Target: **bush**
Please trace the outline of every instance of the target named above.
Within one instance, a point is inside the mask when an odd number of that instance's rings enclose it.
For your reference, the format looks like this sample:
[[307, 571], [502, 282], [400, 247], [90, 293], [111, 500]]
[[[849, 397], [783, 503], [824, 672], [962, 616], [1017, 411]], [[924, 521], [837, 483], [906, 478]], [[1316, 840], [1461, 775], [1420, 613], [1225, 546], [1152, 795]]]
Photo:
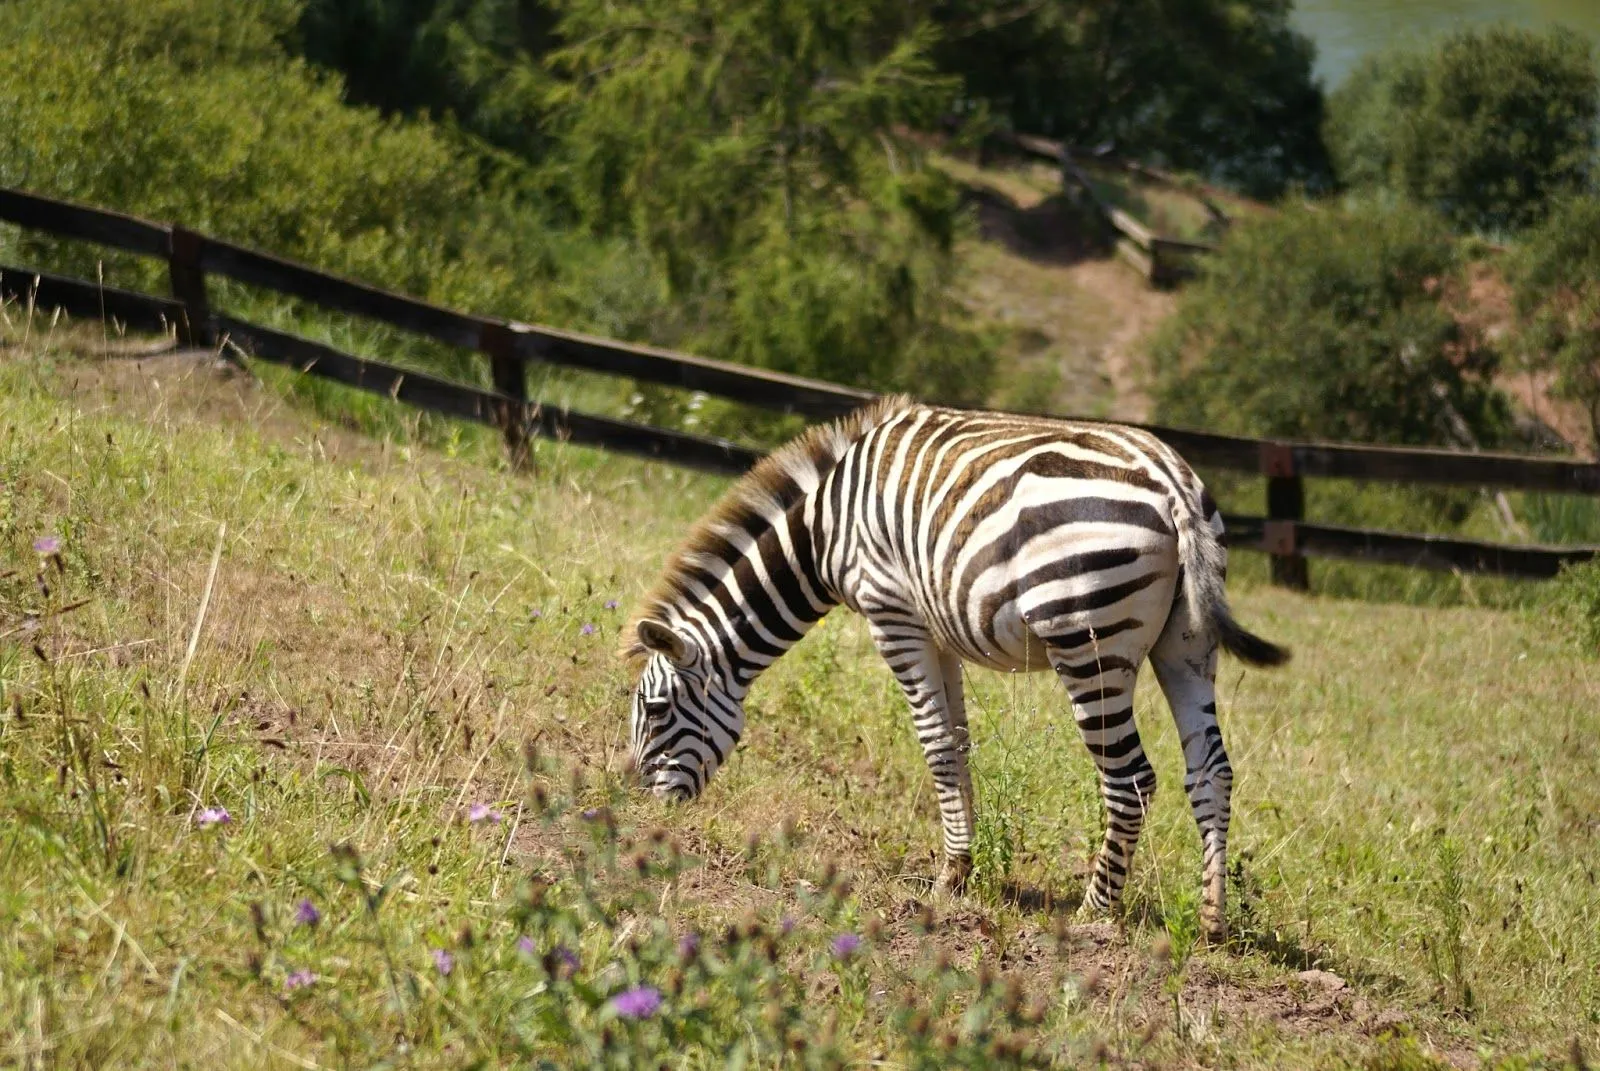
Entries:
[[1591, 657], [1600, 656], [1600, 558], [1578, 565], [1565, 567], [1550, 589], [1553, 604], [1579, 647]]
[[1586, 188], [1594, 170], [1596, 121], [1600, 113], [1600, 80], [1588, 40], [1559, 27], [1541, 33], [1508, 27], [1454, 33], [1428, 53], [1393, 53], [1367, 60], [1329, 100], [1325, 138], [1340, 180], [1349, 186], [1386, 188], [1436, 207], [1458, 226], [1493, 232], [1516, 230], [1541, 220], [1554, 198]]
[[976, 402], [986, 393], [991, 354], [967, 323], [951, 287], [959, 206], [951, 180], [925, 164], [921, 149], [903, 131], [935, 121], [949, 105], [955, 84], [932, 69], [925, 30], [880, 42], [869, 2], [812, 2], [760, 10], [738, 0], [708, 5], [684, 1], [663, 5], [570, 3], [557, 30], [568, 44], [551, 56], [561, 81], [551, 100], [553, 127], [563, 147], [547, 164], [551, 180], [594, 234], [622, 236], [647, 249], [661, 263], [675, 300], [692, 311], [695, 347], [737, 361], [864, 386], [905, 388], [938, 398]]
[[1498, 443], [1509, 424], [1509, 404], [1491, 384], [1498, 358], [1481, 337], [1453, 317], [1444, 300], [1460, 280], [1459, 252], [1442, 219], [1425, 209], [1366, 203], [1346, 207], [1290, 205], [1279, 215], [1239, 226], [1204, 268], [1200, 282], [1184, 291], [1176, 313], [1154, 342], [1157, 418], [1221, 433], [1348, 440], [1393, 444], [1487, 446]]
[[1519, 325], [1517, 349], [1528, 368], [1553, 373], [1552, 389], [1556, 396], [1581, 405], [1589, 420], [1593, 447], [1600, 450], [1600, 197], [1578, 197], [1562, 201], [1543, 224], [1528, 235], [1515, 260], [1512, 274]]

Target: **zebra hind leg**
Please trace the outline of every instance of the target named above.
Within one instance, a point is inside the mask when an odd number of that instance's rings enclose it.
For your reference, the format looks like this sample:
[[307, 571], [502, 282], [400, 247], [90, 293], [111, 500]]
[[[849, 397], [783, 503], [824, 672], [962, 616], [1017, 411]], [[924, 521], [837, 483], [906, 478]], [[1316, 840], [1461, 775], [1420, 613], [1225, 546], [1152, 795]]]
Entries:
[[1233, 774], [1217, 720], [1214, 682], [1217, 664], [1217, 646], [1205, 629], [1193, 626], [1181, 600], [1151, 654], [1151, 663], [1172, 711], [1184, 753], [1186, 769], [1185, 787], [1202, 842], [1203, 856], [1201, 926], [1207, 942], [1222, 945], [1227, 939], [1226, 903], [1226, 856]]
[[1137, 661], [1081, 650], [1049, 652], [1053, 669], [1066, 685], [1080, 733], [1097, 766], [1107, 822], [1104, 841], [1096, 859], [1080, 913], [1087, 916], [1110, 914], [1118, 911], [1145, 816], [1156, 792], [1156, 774], [1146, 755], [1132, 716]]

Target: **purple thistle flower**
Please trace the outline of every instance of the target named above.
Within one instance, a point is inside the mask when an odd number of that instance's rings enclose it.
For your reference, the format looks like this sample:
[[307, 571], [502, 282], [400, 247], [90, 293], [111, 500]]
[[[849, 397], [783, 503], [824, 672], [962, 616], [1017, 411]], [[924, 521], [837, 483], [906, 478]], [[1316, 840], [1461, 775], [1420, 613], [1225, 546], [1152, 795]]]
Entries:
[[597, 627], [591, 623], [585, 623], [580, 629], [580, 634], [586, 636], [594, 634], [597, 630]]
[[619, 600], [615, 599], [605, 601], [604, 608], [608, 610], [614, 610], [619, 608]]
[[301, 900], [297, 906], [294, 917], [298, 925], [314, 927], [321, 922], [321, 913], [310, 899], [306, 898]]
[[643, 1019], [651, 1017], [661, 1007], [662, 999], [659, 990], [649, 986], [638, 986], [624, 991], [612, 998], [610, 1005], [619, 1017], [631, 1019]]
[[836, 936], [831, 945], [832, 954], [841, 960], [849, 958], [859, 950], [862, 944], [861, 938], [853, 933], [843, 933]]
[[569, 977], [577, 972], [580, 966], [580, 959], [574, 951], [564, 946], [556, 946], [551, 952], [552, 959], [561, 966]]
[[448, 977], [453, 970], [454, 958], [450, 951], [440, 948], [432, 950], [432, 956], [436, 969], [441, 976]]
[[795, 925], [795, 920], [790, 916], [782, 916], [780, 923], [780, 932], [782, 936], [788, 936], [793, 932]]
[[538, 620], [542, 618], [543, 614], [541, 610], [537, 608], [534, 608], [530, 610], [529, 616], [530, 620]]
[[530, 936], [524, 935], [518, 939], [516, 947], [522, 953], [531, 957], [536, 954], [536, 944]]
[[603, 812], [601, 808], [588, 808], [581, 812], [581, 817], [587, 821], [594, 821], [600, 818]]
[[700, 942], [698, 935], [694, 933], [688, 933], [681, 937], [677, 946], [680, 957], [686, 960], [693, 958], [698, 950]]
[[477, 824], [487, 822], [491, 824], [498, 824], [503, 817], [499, 812], [492, 809], [489, 805], [481, 803], [473, 803], [468, 811], [468, 820], [472, 823]]
[[59, 536], [49, 535], [36, 539], [33, 543], [33, 550], [42, 556], [52, 556], [59, 553], [62, 541]]
[[289, 974], [285, 980], [284, 987], [287, 992], [312, 985], [318, 977], [309, 969], [300, 969]]
[[225, 808], [220, 806], [201, 810], [196, 816], [195, 821], [197, 826], [203, 830], [217, 825], [223, 825], [231, 823], [231, 816]]

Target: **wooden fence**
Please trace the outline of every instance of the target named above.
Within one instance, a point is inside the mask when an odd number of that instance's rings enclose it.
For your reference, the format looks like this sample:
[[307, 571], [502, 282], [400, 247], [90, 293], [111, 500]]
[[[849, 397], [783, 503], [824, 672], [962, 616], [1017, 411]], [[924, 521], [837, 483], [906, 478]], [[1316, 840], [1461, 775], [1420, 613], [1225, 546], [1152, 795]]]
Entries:
[[[760, 452], [734, 442], [543, 406], [527, 393], [527, 366], [540, 362], [697, 391], [756, 407], [818, 419], [838, 417], [875, 397], [868, 391], [540, 326], [456, 312], [177, 227], [0, 188], [0, 221], [165, 260], [173, 295], [161, 298], [27, 269], [0, 266], [0, 296], [81, 317], [114, 320], [133, 330], [173, 331], [184, 343], [209, 347], [225, 340], [252, 356], [446, 415], [499, 428], [514, 459], [524, 454], [529, 436], [545, 436], [719, 473], [741, 474], [758, 460]], [[1498, 544], [1315, 524], [1304, 520], [1304, 478], [1334, 478], [1591, 495], [1600, 494], [1600, 464], [1509, 455], [1260, 440], [1146, 425], [1197, 466], [1257, 474], [1267, 479], [1267, 516], [1227, 516], [1231, 546], [1269, 553], [1275, 582], [1300, 589], [1307, 586], [1306, 558], [1334, 558], [1530, 578], [1554, 577], [1565, 563], [1589, 560], [1600, 547], [1554, 547]], [[484, 355], [493, 391], [344, 353], [328, 345], [249, 323], [212, 309], [205, 280], [215, 275], [289, 295], [323, 308], [366, 318]]]
[[[1216, 251], [1212, 244], [1167, 236], [1156, 232], [1126, 212], [1106, 202], [1099, 194], [1088, 174], [1080, 167], [1068, 145], [1052, 140], [1024, 134], [996, 133], [990, 139], [1007, 150], [1030, 158], [1052, 163], [1059, 168], [1064, 188], [1077, 190], [1108, 228], [1117, 235], [1115, 246], [1118, 255], [1142, 274], [1152, 286], [1168, 287], [1193, 273], [1193, 258]], [[1152, 168], [1130, 163], [1120, 163], [1121, 169], [1164, 184], [1178, 185], [1173, 177]], [[1201, 197], [1200, 201], [1213, 218], [1226, 224], [1228, 218], [1211, 199]]]

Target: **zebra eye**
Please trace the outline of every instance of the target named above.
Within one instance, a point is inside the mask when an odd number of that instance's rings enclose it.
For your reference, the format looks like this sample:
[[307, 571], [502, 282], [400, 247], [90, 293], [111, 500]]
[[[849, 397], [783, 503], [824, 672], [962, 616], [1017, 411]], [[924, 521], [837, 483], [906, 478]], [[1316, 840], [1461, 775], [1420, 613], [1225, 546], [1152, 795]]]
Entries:
[[642, 703], [643, 709], [647, 718], [654, 721], [664, 720], [670, 711], [671, 701], [663, 697], [643, 699]]

